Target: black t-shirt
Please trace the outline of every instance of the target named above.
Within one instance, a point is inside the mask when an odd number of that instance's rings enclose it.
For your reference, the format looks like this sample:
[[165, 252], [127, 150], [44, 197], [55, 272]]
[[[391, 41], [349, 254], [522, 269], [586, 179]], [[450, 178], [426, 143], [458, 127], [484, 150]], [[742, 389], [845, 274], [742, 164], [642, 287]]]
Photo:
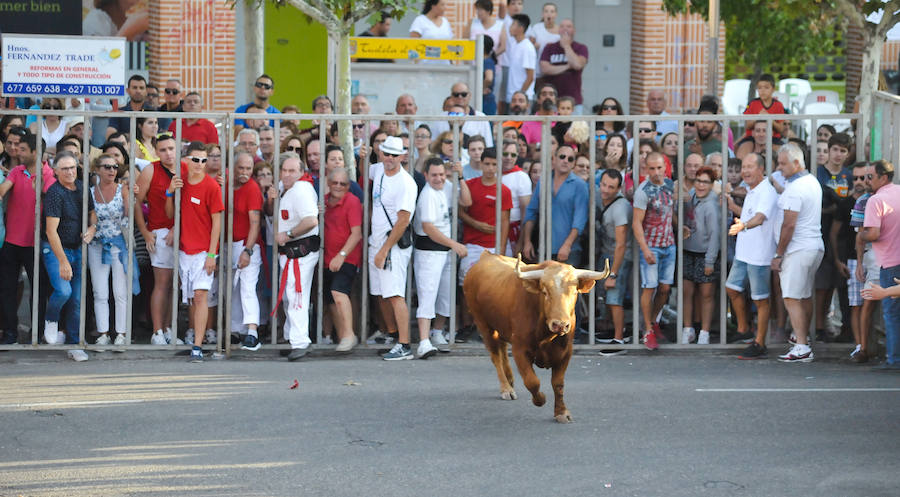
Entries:
[[855, 229], [850, 226], [851, 211], [853, 208], [857, 199], [851, 195], [839, 200], [836, 205], [836, 211], [834, 215], [834, 222], [841, 222], [841, 228], [837, 235], [837, 256], [840, 261], [845, 262], [849, 259], [856, 259], [855, 247], [856, 235]]
[[[57, 229], [62, 245], [66, 248], [79, 248], [81, 243], [83, 185], [79, 179], [75, 181], [75, 190], [69, 190], [57, 182], [49, 187], [42, 200], [44, 220], [42, 232], [42, 240], [47, 240], [46, 231], [46, 217], [58, 217], [60, 221]], [[93, 197], [88, 195], [88, 213], [94, 210]]]
[[[394, 63], [395, 61], [391, 59], [379, 59], [363, 58], [359, 58], [354, 61], [357, 62], [363, 62], [386, 63]], [[376, 37], [368, 30], [358, 35], [360, 37]]]

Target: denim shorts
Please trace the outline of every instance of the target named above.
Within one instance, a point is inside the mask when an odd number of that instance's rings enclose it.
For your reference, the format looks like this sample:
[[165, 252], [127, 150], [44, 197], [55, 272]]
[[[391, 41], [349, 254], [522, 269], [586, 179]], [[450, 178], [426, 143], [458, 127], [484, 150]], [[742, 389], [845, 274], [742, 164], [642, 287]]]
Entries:
[[666, 247], [650, 247], [651, 252], [653, 253], [656, 259], [656, 264], [651, 265], [646, 262], [642, 250], [640, 253], [640, 275], [642, 288], [656, 288], [660, 284], [672, 285], [674, 282], [674, 276], [677, 254], [676, 245]]
[[738, 291], [745, 291], [749, 280], [750, 291], [752, 300], [760, 300], [767, 299], [770, 295], [770, 281], [771, 271], [770, 266], [764, 266], [752, 265], [739, 260], [735, 260], [732, 265], [731, 269], [726, 282], [726, 287]]
[[[605, 290], [605, 302], [607, 305], [622, 306], [625, 298], [628, 286], [632, 262], [628, 259], [624, 259], [616, 276], [614, 288]], [[597, 260], [598, 271], [603, 267], [602, 261], [607, 257], [611, 262], [614, 258], [609, 255]], [[605, 288], [605, 282], [598, 282], [598, 286], [601, 289]]]

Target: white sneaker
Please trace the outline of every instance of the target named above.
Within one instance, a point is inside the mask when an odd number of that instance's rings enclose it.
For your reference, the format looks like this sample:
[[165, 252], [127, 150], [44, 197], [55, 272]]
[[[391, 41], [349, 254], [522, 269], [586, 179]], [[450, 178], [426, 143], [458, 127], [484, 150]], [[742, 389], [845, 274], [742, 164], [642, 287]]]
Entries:
[[417, 354], [418, 359], [426, 359], [435, 355], [439, 351], [432, 344], [430, 339], [425, 339], [420, 341], [417, 350]]
[[59, 343], [64, 343], [64, 336], [61, 342], [58, 340], [60, 332], [58, 330], [58, 322], [45, 321], [44, 334], [44, 338], [47, 344], [52, 345]]
[[329, 335], [325, 335], [327, 336], [323, 336], [322, 340], [321, 345], [333, 345], [334, 343], [332, 337]]
[[186, 339], [184, 339], [186, 343], [192, 345], [194, 344], [195, 336], [194, 329], [190, 328], [186, 331], [185, 338]]
[[109, 339], [108, 333], [104, 333], [99, 336], [95, 342], [95, 345], [109, 345], [111, 342], [110, 337]]
[[124, 333], [118, 333], [113, 343], [115, 345], [119, 346], [123, 346], [127, 344], [126, 341], [126, 337]]
[[859, 344], [857, 344], [854, 349], [850, 354], [850, 358], [852, 358], [856, 356], [861, 350], [861, 345]]
[[449, 345], [449, 343], [443, 334], [442, 330], [431, 330], [430, 335], [430, 339], [433, 344], [437, 346]]
[[[173, 340], [173, 336], [170, 328], [166, 328], [164, 335], [167, 344], [171, 344]], [[177, 345], [183, 345], [185, 342], [175, 336], [174, 340]]]
[[350, 352], [358, 343], [358, 339], [355, 334], [351, 336], [340, 340], [340, 341], [336, 348], [336, 352]]
[[682, 333], [682, 337], [681, 344], [689, 344], [693, 342], [696, 336], [695, 331], [693, 327], [684, 327]]
[[58, 331], [57, 336], [57, 344], [65, 344], [66, 340], [66, 335], [63, 331]]
[[698, 344], [703, 345], [707, 345], [710, 343], [709, 340], [709, 332], [705, 330], [701, 330], [698, 336], [697, 343]]
[[161, 330], [157, 330], [151, 337], [150, 343], [153, 345], [165, 345], [168, 343], [165, 336]]
[[778, 360], [782, 362], [812, 362], [814, 359], [814, 355], [811, 348], [805, 344], [795, 344], [786, 354], [778, 356]]
[[76, 362], [80, 362], [87, 361], [89, 358], [86, 352], [80, 349], [72, 349], [67, 352], [68, 357]]
[[204, 343], [209, 344], [215, 345], [217, 342], [217, 333], [216, 331], [211, 329], [207, 329], [205, 333], [204, 342]]

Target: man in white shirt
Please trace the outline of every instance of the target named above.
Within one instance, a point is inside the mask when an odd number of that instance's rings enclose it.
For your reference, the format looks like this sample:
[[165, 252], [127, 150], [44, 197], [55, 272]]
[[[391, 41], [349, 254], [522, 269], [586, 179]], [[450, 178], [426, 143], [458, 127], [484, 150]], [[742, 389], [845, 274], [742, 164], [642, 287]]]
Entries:
[[370, 294], [381, 297], [380, 308], [388, 329], [398, 329], [398, 342], [390, 351], [383, 355], [384, 360], [405, 360], [414, 358], [410, 346], [409, 311], [405, 298], [407, 271], [412, 252], [411, 244], [401, 248], [402, 239], [415, 211], [417, 191], [416, 183], [406, 170], [401, 167], [400, 158], [407, 152], [400, 137], [389, 137], [379, 146], [384, 158], [383, 163], [373, 164], [369, 169], [369, 176], [372, 182], [372, 209], [371, 234], [368, 239], [369, 247]]
[[517, 14], [512, 16], [512, 23], [509, 30], [512, 37], [509, 41], [509, 45], [507, 50], [509, 65], [506, 93], [506, 101], [510, 101], [514, 92], [522, 90], [531, 101], [534, 97], [535, 70], [537, 61], [536, 52], [533, 44], [526, 38], [525, 33], [530, 23], [529, 17], [524, 14]]
[[750, 330], [747, 308], [743, 293], [749, 284], [751, 298], [758, 309], [758, 320], [755, 340], [738, 356], [742, 359], [760, 359], [765, 357], [767, 352], [765, 342], [769, 317], [770, 267], [776, 249], [773, 229], [778, 197], [774, 187], [764, 177], [765, 163], [759, 155], [752, 153], [742, 158], [741, 177], [747, 185], [747, 193], [739, 215], [729, 230], [729, 235], [737, 237], [734, 261], [726, 283], [726, 289], [738, 321], [738, 333], [744, 334]]
[[[666, 111], [667, 103], [665, 93], [660, 89], [653, 89], [648, 92], [647, 99], [648, 114], [663, 116], [669, 115]], [[656, 131], [660, 137], [670, 132], [677, 132], [677, 121], [673, 120], [658, 120], [656, 123]]]
[[778, 200], [779, 218], [774, 226], [778, 242], [771, 264], [772, 270], [780, 273], [780, 282], [785, 306], [789, 314], [793, 331], [796, 337], [796, 343], [787, 354], [779, 356], [779, 360], [785, 362], [812, 362], [814, 355], [808, 343], [808, 332], [812, 311], [811, 299], [815, 273], [824, 255], [824, 246], [821, 233], [822, 189], [815, 177], [806, 172], [803, 152], [795, 144], [787, 144], [780, 149], [777, 156], [778, 168], [787, 180], [786, 187]]
[[276, 230], [275, 241], [279, 247], [279, 260], [282, 270], [280, 285], [286, 319], [284, 327], [284, 335], [291, 342], [292, 351], [288, 357], [288, 361], [296, 361], [307, 354], [311, 342], [309, 336], [309, 306], [313, 275], [319, 256], [319, 241], [317, 196], [311, 183], [299, 180], [302, 174], [301, 159], [295, 152], [285, 152], [280, 155], [280, 164], [281, 181], [285, 189], [279, 204], [279, 215], [276, 219]]
[[457, 162], [451, 170], [440, 157], [431, 157], [424, 162], [427, 182], [418, 198], [414, 223], [416, 255], [414, 261], [415, 277], [418, 299], [417, 318], [420, 337], [417, 356], [423, 359], [435, 354], [438, 348], [449, 345], [443, 335], [443, 329], [450, 314], [450, 292], [456, 288], [451, 276], [450, 249], [461, 258], [467, 255], [466, 246], [452, 239], [451, 225], [452, 221], [453, 181], [447, 179], [448, 172], [457, 175], [460, 189], [459, 198], [460, 207], [469, 207], [473, 201], [466, 183], [462, 178], [462, 166]]

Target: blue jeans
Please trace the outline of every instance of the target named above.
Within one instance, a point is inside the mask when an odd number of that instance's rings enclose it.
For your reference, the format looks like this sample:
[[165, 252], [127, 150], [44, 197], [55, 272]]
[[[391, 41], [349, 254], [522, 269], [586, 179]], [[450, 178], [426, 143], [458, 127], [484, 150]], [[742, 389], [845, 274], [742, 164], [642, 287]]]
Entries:
[[[896, 364], [900, 363], [900, 351], [898, 351], [898, 340], [900, 340], [900, 299], [892, 298], [886, 298], [881, 301], [885, 330], [886, 362], [889, 364]], [[900, 278], [900, 265], [886, 268], [882, 267], [880, 273], [880, 285], [885, 288], [895, 285], [894, 278]]]
[[[72, 279], [67, 281], [60, 277], [60, 265], [48, 242], [42, 240], [41, 249], [43, 258], [53, 291], [49, 298], [45, 313], [45, 320], [60, 323], [60, 328], [66, 328], [66, 344], [75, 344], [79, 342], [81, 264], [81, 248], [74, 249], [62, 248], [72, 269]], [[65, 322], [60, 322], [63, 314], [66, 318]]]
[[644, 257], [643, 252], [639, 250], [639, 266], [641, 283], [641, 287], [646, 289], [655, 288], [660, 284], [672, 285], [674, 282], [675, 265], [677, 257], [677, 252], [675, 244], [667, 247], [649, 247], [656, 259], [656, 264], [648, 264]]

